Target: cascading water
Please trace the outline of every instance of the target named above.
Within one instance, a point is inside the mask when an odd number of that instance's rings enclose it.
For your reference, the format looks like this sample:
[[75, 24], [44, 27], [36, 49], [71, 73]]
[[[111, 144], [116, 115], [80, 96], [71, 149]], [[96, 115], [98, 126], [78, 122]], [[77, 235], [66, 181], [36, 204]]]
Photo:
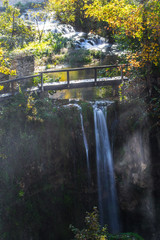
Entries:
[[[63, 37], [70, 39], [72, 39], [75, 49], [83, 48], [91, 50], [100, 50], [104, 52], [108, 49], [110, 49], [111, 45], [108, 41], [108, 40], [104, 38], [97, 35], [91, 34], [87, 34], [83, 32], [77, 32], [71, 25], [67, 24], [60, 24], [60, 22], [56, 20], [55, 21], [55, 16], [54, 12], [53, 12], [47, 15], [49, 16], [43, 16], [43, 21], [37, 17], [36, 16], [36, 21], [34, 15], [36, 15], [37, 11], [35, 10], [29, 10], [22, 14], [21, 17], [25, 22], [25, 20], [29, 21], [28, 20], [37, 27], [37, 23], [38, 25], [38, 29], [44, 31], [45, 33], [49, 32], [56, 33], [61, 33]], [[43, 10], [38, 12], [43, 13]], [[45, 21], [44, 19], [45, 17], [46, 19]]]
[[98, 193], [98, 197], [100, 216], [100, 221], [101, 225], [103, 225], [107, 223], [109, 227], [109, 230], [113, 233], [118, 233], [120, 229], [119, 222], [118, 210], [117, 201], [117, 197], [115, 183], [114, 174], [113, 163], [110, 144], [108, 131], [106, 121], [105, 114], [107, 113], [107, 109], [106, 107], [95, 104], [93, 108], [94, 110], [94, 121], [95, 129], [96, 151], [97, 171]]
[[82, 111], [80, 111], [81, 124], [83, 136], [83, 138], [86, 154], [87, 165], [88, 179], [89, 184], [91, 181], [91, 176], [90, 167], [89, 156], [88, 145], [86, 136], [84, 128], [83, 118]]

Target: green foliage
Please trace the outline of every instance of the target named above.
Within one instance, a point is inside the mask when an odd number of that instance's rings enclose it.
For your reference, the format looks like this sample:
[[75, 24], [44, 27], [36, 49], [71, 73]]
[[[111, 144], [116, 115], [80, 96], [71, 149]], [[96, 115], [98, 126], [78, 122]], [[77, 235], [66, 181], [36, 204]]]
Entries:
[[71, 224], [70, 227], [71, 230], [74, 234], [74, 240], [121, 240], [142, 240], [144, 239], [137, 234], [133, 233], [129, 233], [113, 234], [108, 233], [107, 226], [101, 227], [99, 223], [99, 216], [98, 212], [97, 207], [93, 207], [93, 212], [89, 213], [89, 212], [86, 213], [85, 222], [86, 228], [79, 230], [80, 229], [73, 227]]
[[54, 54], [60, 53], [61, 49], [68, 46], [70, 42], [71, 41], [63, 37], [62, 36], [61, 34], [57, 34], [49, 33], [43, 37], [41, 42], [39, 42], [39, 40], [32, 42], [28, 44], [25, 44], [23, 48], [18, 48], [13, 51], [12, 52], [13, 55], [28, 55], [32, 54], [33, 55], [37, 58], [41, 60], [44, 56], [46, 58], [46, 62], [57, 64], [58, 63], [64, 61], [64, 56], [59, 56]]
[[110, 233], [109, 240], [121, 240], [119, 239], [126, 240], [144, 240], [142, 237], [135, 233], [121, 233], [123, 234], [111, 235]]
[[[39, 6], [40, 8], [39, 4], [35, 4], [34, 8], [38, 9], [37, 10], [37, 11], [32, 12], [32, 17], [34, 20], [35, 26], [36, 24], [36, 29], [37, 37], [39, 41], [40, 43], [44, 34], [44, 30], [45, 24], [49, 17], [49, 16], [46, 11], [39, 11]], [[42, 21], [43, 23], [43, 27], [41, 27]], [[39, 24], [39, 21], [41, 21], [41, 24]]]
[[112, 32], [107, 30], [108, 23], [107, 25], [105, 21], [95, 21], [95, 19], [91, 17], [86, 18], [85, 15], [85, 11], [84, 6], [86, 2], [90, 2], [91, 1], [81, 0], [74, 0], [70, 1], [66, 0], [58, 0], [60, 1], [54, 0], [49, 0], [46, 7], [48, 12], [49, 11], [54, 11], [56, 15], [57, 20], [58, 20], [63, 23], [68, 23], [75, 27], [76, 29], [86, 31], [84, 32], [89, 32], [92, 30], [97, 34], [102, 35], [100, 36], [106, 37], [106, 36], [110, 38]]
[[23, 48], [18, 48], [13, 51], [12, 54], [19, 55], [28, 55], [32, 54], [36, 57], [41, 58], [41, 57], [50, 55], [52, 52], [51, 46], [49, 46], [48, 42], [43, 42], [39, 43], [39, 41], [34, 41], [36, 42], [32, 42], [27, 45]]
[[[15, 6], [16, 8], [20, 9], [20, 11], [22, 14], [25, 10], [30, 9], [35, 9], [35, 7], [37, 4], [32, 2], [33, 1], [28, 2], [24, 4], [20, 1], [16, 3]], [[43, 3], [39, 3], [39, 5], [38, 3], [39, 7], [44, 7], [44, 4]]]
[[60, 1], [54, 0], [49, 0], [47, 5], [47, 9], [54, 11], [55, 11], [57, 19], [61, 21], [63, 23], [70, 23], [74, 25], [79, 28], [81, 28], [85, 25], [86, 21], [85, 17], [84, 16], [84, 11], [83, 7], [85, 2], [84, 0], [75, 0], [71, 1], [65, 0], [58, 0]]
[[25, 191], [21, 190], [19, 192], [19, 197], [23, 197], [24, 196], [24, 192]]
[[[0, 73], [7, 75], [15, 75], [16, 73], [16, 71], [15, 70], [11, 70], [10, 67], [10, 63], [9, 58], [6, 57], [6, 53], [4, 52], [3, 48], [0, 47]], [[4, 89], [2, 88], [4, 87], [0, 86], [0, 90]]]
[[92, 17], [99, 21], [104, 21], [108, 24], [108, 28], [111, 29], [115, 37], [122, 49], [129, 50], [126, 54], [129, 62], [134, 70], [142, 75], [143, 72], [143, 78], [146, 77], [147, 88], [151, 90], [152, 80], [152, 76], [158, 78], [159, 70], [155, 76], [155, 67], [159, 68], [160, 64], [160, 48], [159, 41], [160, 33], [159, 29], [160, 15], [160, 4], [159, 0], [130, 1], [124, 0], [116, 0], [108, 1], [94, 0], [85, 5], [86, 13], [86, 17]]
[[0, 41], [1, 45], [9, 50], [11, 50], [16, 47], [21, 46], [22, 48], [24, 44], [34, 40], [35, 34], [34, 30], [33, 30], [32, 26], [24, 22], [19, 16], [20, 16], [20, 10], [10, 5], [9, 4], [8, 0], [3, 2], [5, 9], [5, 11], [0, 13]]
[[122, 75], [121, 74], [120, 68], [107, 68], [99, 70], [98, 69], [98, 73], [99, 77], [114, 77]]
[[139, 49], [140, 49], [141, 44], [140, 43], [137, 39], [137, 38], [130, 37], [125, 34], [125, 30], [123, 33], [123, 30], [119, 36], [119, 34], [115, 34], [114, 37], [116, 43], [118, 44], [118, 48], [121, 50], [125, 50], [126, 52], [126, 50], [130, 51], [135, 52]]
[[[61, 77], [57, 78], [51, 77], [47, 75], [43, 74], [43, 82], [46, 83], [59, 82], [60, 78]], [[36, 86], [41, 83], [41, 78], [39, 77], [34, 77], [33, 82], [34, 86]]]
[[82, 239], [91, 240], [105, 240], [109, 239], [107, 237], [108, 231], [107, 233], [107, 228], [106, 226], [102, 228], [101, 227], [99, 224], [98, 220], [99, 214], [98, 216], [98, 211], [96, 207], [94, 207], [92, 213], [87, 212], [86, 215], [85, 220], [86, 228], [82, 230], [75, 228], [71, 225], [70, 224], [70, 228], [75, 235], [74, 239], [77, 240], [84, 240]]
[[[48, 149], [49, 146], [53, 146], [56, 142], [53, 133], [54, 133], [57, 139], [59, 139], [60, 130], [60, 121], [67, 116], [61, 112], [60, 116], [53, 111], [53, 102], [43, 99], [44, 100], [38, 99], [34, 94], [33, 96], [18, 94], [18, 95], [0, 105], [0, 158], [0, 187], [1, 191], [0, 206], [0, 215], [2, 216], [0, 220], [0, 233], [1, 239], [6, 240], [10, 239], [15, 240], [23, 238], [26, 236], [30, 239], [31, 238], [38, 240], [43, 228], [46, 239], [57, 239], [53, 230], [53, 226], [57, 224], [57, 215], [63, 216], [63, 209], [61, 213], [59, 213], [56, 206], [62, 205], [61, 209], [68, 208], [72, 209], [71, 205], [72, 198], [66, 190], [65, 199], [63, 199], [63, 191], [60, 191], [59, 196], [55, 189], [55, 182], [50, 180], [53, 172], [49, 171], [47, 174], [47, 169], [53, 169], [53, 162]], [[42, 126], [40, 121], [38, 119], [38, 114], [40, 114], [49, 121], [50, 116], [55, 117], [55, 121]], [[69, 131], [63, 128], [62, 133], [66, 136], [65, 152], [64, 157], [65, 157], [67, 145], [70, 141], [68, 141]], [[44, 144], [45, 135], [49, 133], [50, 136]], [[35, 108], [37, 109], [37, 115], [33, 114], [33, 109], [35, 113]], [[49, 224], [47, 223], [47, 219], [50, 219]], [[56, 151], [54, 151], [54, 158], [56, 154]], [[43, 162], [46, 166], [42, 167]], [[27, 118], [30, 115], [32, 119]], [[53, 132], [50, 134], [52, 128]], [[43, 223], [46, 222], [47, 226]], [[46, 172], [45, 175], [44, 168]]]
[[43, 41], [48, 42], [54, 52], [54, 53], [58, 54], [56, 53], [60, 53], [60, 50], [66, 47], [71, 45], [71, 40], [67, 39], [68, 38], [63, 37], [61, 33], [54, 33], [50, 32], [44, 37]]
[[93, 58], [91, 55], [89, 50], [80, 49], [78, 50], [69, 52], [68, 57], [67, 55], [66, 59], [72, 67], [73, 66], [82, 66], [82, 65], [91, 63]]
[[99, 60], [104, 58], [105, 57], [105, 53], [99, 50], [90, 50], [91, 57], [92, 55], [93, 57], [94, 58]]

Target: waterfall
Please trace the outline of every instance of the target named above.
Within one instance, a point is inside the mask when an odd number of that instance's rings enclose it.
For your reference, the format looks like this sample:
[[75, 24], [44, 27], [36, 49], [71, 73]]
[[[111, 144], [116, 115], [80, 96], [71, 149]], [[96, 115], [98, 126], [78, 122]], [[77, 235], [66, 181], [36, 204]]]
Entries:
[[88, 145], [87, 140], [84, 128], [83, 118], [82, 111], [80, 111], [81, 124], [83, 137], [84, 147], [85, 145], [86, 156], [87, 166], [88, 180], [89, 184], [91, 181], [91, 177], [90, 164], [89, 160]]
[[47, 18], [45, 22], [43, 17], [41, 21], [41, 17], [39, 20], [37, 13], [39, 14], [43, 13], [44, 14], [46, 13], [41, 10], [37, 11], [38, 10], [26, 10], [21, 16], [21, 17], [25, 22], [25, 20], [29, 21], [36, 26], [34, 27], [37, 28], [37, 27], [45, 33], [49, 32], [56, 33], [61, 33], [63, 37], [67, 38], [72, 40], [72, 43], [76, 50], [81, 48], [91, 50], [99, 50], [103, 52], [106, 52], [111, 46], [111, 45], [108, 41], [108, 39], [106, 39], [97, 35], [89, 33], [89, 34], [82, 32], [77, 32], [71, 25], [67, 24], [62, 24], [58, 21], [55, 18], [55, 14], [54, 12], [46, 14], [44, 17]]
[[100, 221], [101, 225], [108, 224], [109, 230], [110, 232], [114, 233], [118, 233], [119, 231], [119, 221], [117, 201], [117, 197], [115, 184], [113, 164], [112, 156], [109, 138], [105, 115], [107, 115], [107, 108], [103, 106], [98, 106], [96, 105], [98, 104], [94, 105], [94, 120], [95, 130], [96, 150], [97, 172], [98, 197], [100, 217]]
[[77, 107], [77, 108], [80, 112], [81, 127], [82, 131], [83, 139], [85, 150], [86, 155], [87, 169], [88, 178], [88, 182], [90, 185], [91, 179], [91, 172], [90, 168], [89, 153], [88, 144], [85, 131], [84, 126], [82, 111], [82, 110], [81, 106], [76, 103], [72, 104], [69, 104], [63, 107], [68, 107], [72, 106]]

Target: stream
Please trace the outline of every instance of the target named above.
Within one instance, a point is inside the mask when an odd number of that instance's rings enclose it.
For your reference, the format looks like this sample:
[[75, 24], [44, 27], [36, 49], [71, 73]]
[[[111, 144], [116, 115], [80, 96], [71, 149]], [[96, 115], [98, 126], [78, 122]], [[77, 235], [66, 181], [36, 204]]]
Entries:
[[[46, 18], [46, 14], [43, 18], [43, 21], [39, 19], [36, 15], [37, 10], [27, 10], [26, 12], [21, 15], [21, 18], [26, 21], [26, 20], [29, 21], [36, 26], [36, 28], [45, 33], [51, 32], [54, 33], [61, 33], [63, 37], [70, 39], [72, 39], [75, 49], [99, 50], [110, 55], [121, 54], [118, 50], [118, 45], [109, 43], [108, 39], [106, 39], [98, 35], [97, 35], [90, 33], [79, 32], [74, 29], [72, 25], [66, 24], [62, 24], [58, 21], [55, 19], [55, 15], [54, 12], [50, 13]], [[39, 11], [40, 13], [43, 11]]]

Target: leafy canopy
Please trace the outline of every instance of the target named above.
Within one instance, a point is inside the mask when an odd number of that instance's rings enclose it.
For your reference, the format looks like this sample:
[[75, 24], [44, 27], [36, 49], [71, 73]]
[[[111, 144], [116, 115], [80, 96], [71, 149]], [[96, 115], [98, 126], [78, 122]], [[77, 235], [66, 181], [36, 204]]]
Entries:
[[82, 27], [84, 23], [85, 19], [84, 14], [84, 10], [85, 0], [49, 0], [47, 5], [47, 9], [55, 11], [57, 19], [61, 21], [63, 23], [69, 23], [77, 26], [78, 27]]
[[34, 38], [35, 32], [34, 32], [32, 27], [24, 22], [24, 20], [20, 18], [20, 10], [17, 8], [13, 6], [9, 5], [9, 1], [8, 0], [4, 0], [3, 3], [4, 8], [5, 6], [5, 11], [1, 12], [0, 15], [0, 42], [2, 45], [3, 46], [9, 50], [11, 50], [16, 47], [19, 46], [23, 46], [24, 42], [29, 42], [33, 40], [34, 40]]
[[160, 55], [160, 4], [159, 0], [145, 0], [141, 2], [137, 1], [127, 0], [115, 0], [107, 1], [95, 0], [91, 3], [85, 5], [86, 12], [86, 16], [94, 17], [100, 21], [104, 21], [108, 22], [110, 28], [112, 28], [114, 34], [117, 34], [121, 39], [125, 38], [130, 38], [134, 42], [138, 42], [138, 43], [130, 61], [135, 67], [144, 67], [145, 65], [150, 63], [158, 67]]

